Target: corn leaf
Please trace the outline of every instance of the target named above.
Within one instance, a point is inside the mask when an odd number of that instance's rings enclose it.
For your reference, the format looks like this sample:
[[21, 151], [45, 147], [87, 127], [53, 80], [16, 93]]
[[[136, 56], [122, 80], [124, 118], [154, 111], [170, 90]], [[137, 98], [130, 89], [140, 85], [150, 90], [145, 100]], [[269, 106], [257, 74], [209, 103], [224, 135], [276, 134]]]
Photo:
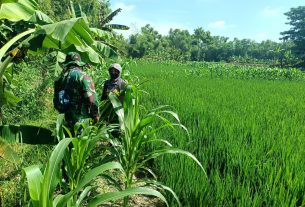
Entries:
[[53, 198], [53, 194], [57, 185], [59, 182], [59, 180], [60, 164], [62, 160], [67, 147], [70, 143], [73, 140], [70, 138], [68, 139], [64, 139], [59, 142], [53, 151], [51, 155], [46, 168], [44, 172], [44, 177], [43, 177], [41, 194], [40, 199], [40, 206], [43, 207], [48, 207], [52, 205]]
[[117, 162], [111, 162], [104, 164], [93, 169], [88, 171], [82, 178], [79, 182], [77, 186], [74, 190], [63, 196], [59, 199], [57, 206], [60, 207], [64, 207], [65, 205], [73, 195], [74, 195], [81, 189], [88, 184], [97, 176], [108, 170], [113, 169], [122, 169], [121, 165]]
[[165, 198], [161, 193], [153, 189], [146, 187], [139, 187], [135, 188], [130, 188], [122, 191], [116, 192], [105, 193], [101, 195], [97, 196], [90, 201], [88, 206], [90, 207], [94, 207], [102, 204], [108, 201], [114, 201], [123, 198], [127, 196], [138, 195], [138, 194], [142, 195], [146, 195], [158, 197], [159, 198], [166, 203], [167, 207], [168, 205], [167, 201]]
[[206, 173], [202, 165], [201, 164], [194, 155], [187, 151], [176, 148], [165, 148], [167, 149], [155, 150], [149, 154], [144, 161], [142, 161], [143, 166], [144, 164], [144, 163], [151, 159], [153, 159], [165, 154], [183, 154], [189, 157], [195, 161], [199, 166], [205, 174], [206, 176]]
[[39, 201], [41, 190], [42, 174], [39, 168], [39, 166], [35, 165], [34, 165], [24, 168], [23, 167], [23, 172], [26, 177], [28, 185], [27, 184], [32, 203], [34, 207], [39, 207]]

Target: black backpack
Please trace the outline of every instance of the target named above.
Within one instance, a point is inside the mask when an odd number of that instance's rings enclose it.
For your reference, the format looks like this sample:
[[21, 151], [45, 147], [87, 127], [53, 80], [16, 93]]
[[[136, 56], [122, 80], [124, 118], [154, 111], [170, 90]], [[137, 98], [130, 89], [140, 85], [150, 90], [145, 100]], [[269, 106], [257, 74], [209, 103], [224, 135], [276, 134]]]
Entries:
[[54, 94], [53, 103], [56, 110], [61, 113], [65, 113], [70, 107], [70, 98], [68, 93], [66, 89], [65, 91], [66, 80], [66, 76], [62, 75], [59, 79], [54, 82]]

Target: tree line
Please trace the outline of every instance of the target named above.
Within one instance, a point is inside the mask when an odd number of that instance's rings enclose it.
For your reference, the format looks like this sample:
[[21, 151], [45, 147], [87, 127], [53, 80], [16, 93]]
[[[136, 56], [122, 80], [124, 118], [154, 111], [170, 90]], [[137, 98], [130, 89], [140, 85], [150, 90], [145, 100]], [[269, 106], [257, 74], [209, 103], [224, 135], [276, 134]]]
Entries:
[[134, 58], [153, 58], [161, 60], [194, 61], [220, 61], [259, 64], [265, 64], [282, 67], [305, 67], [305, 6], [301, 6], [296, 8], [291, 8], [289, 12], [285, 13], [289, 22], [286, 23], [292, 27], [287, 31], [283, 31], [281, 34], [280, 42], [266, 40], [259, 43], [250, 39], [241, 39], [235, 38], [231, 41], [228, 37], [220, 36], [214, 36], [208, 31], [201, 27], [197, 28], [191, 34], [188, 30], [176, 29], [170, 29], [168, 35], [162, 35], [149, 24], [141, 28], [140, 32], [136, 34], [132, 34], [127, 40], [125, 48], [127, 56]]
[[[139, 33], [133, 34], [126, 39], [114, 31], [110, 46], [122, 52], [121, 54], [131, 58], [150, 58], [160, 60], [193, 61], [207, 61], [220, 62], [218, 61], [257, 64], [267, 64], [271, 66], [286, 67], [300, 67], [305, 68], [305, 6], [298, 6], [285, 13], [288, 21], [286, 23], [292, 27], [287, 31], [283, 31], [279, 42], [268, 40], [262, 41], [260, 43], [250, 39], [242, 39], [234, 38], [233, 40], [223, 36], [214, 36], [208, 31], [201, 27], [195, 29], [191, 32], [187, 30], [171, 28], [167, 35], [161, 35], [158, 31], [148, 24], [141, 28]], [[111, 13], [110, 0], [74, 0], [74, 3], [79, 4], [92, 26], [98, 27], [101, 21]], [[71, 15], [69, 0], [44, 0], [40, 9], [51, 17], [52, 19], [59, 20], [65, 19]], [[0, 27], [0, 44], [2, 45], [12, 37], [24, 30], [24, 28], [29, 27], [28, 23], [21, 22], [15, 23], [2, 21]]]

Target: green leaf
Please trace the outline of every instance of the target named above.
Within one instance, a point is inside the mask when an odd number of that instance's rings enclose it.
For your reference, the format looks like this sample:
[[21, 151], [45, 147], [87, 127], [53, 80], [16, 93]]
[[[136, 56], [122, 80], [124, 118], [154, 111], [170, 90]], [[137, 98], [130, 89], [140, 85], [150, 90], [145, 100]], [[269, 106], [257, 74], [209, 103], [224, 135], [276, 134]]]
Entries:
[[2, 125], [0, 129], [1, 129], [1, 137], [5, 140], [9, 142], [16, 142], [16, 138], [17, 134], [21, 131], [20, 130], [18, 126], [8, 125]]
[[88, 194], [92, 188], [92, 186], [87, 186], [82, 192], [76, 202], [76, 206], [74, 207], [78, 207], [81, 206], [82, 203], [85, 198]]
[[144, 165], [144, 163], [151, 159], [153, 159], [162, 155], [167, 154], [183, 154], [189, 157], [195, 161], [199, 166], [205, 174], [206, 176], [206, 173], [202, 165], [201, 164], [194, 155], [187, 151], [176, 148], [165, 148], [167, 149], [155, 150], [149, 154], [143, 162], [142, 160], [142, 165]]
[[118, 56], [114, 49], [108, 45], [102, 42], [96, 42], [97, 48], [99, 52], [104, 56], [102, 57], [114, 57]]
[[130, 28], [129, 27], [125, 25], [115, 24], [110, 24], [106, 25], [102, 28], [106, 28], [108, 30], [116, 29], [117, 30], [129, 30]]
[[41, 25], [41, 29], [48, 35], [52, 38], [56, 40], [61, 41], [63, 45], [67, 40], [71, 41], [73, 42], [68, 42], [73, 44], [82, 45], [78, 37], [72, 38], [71, 35], [77, 35], [81, 36], [84, 41], [89, 45], [93, 43], [94, 41], [90, 35], [90, 30], [83, 19], [84, 18], [74, 18], [72, 19], [66, 20], [42, 26]]
[[108, 40], [113, 37], [113, 34], [111, 32], [103, 30], [96, 28], [90, 28], [90, 30], [93, 34], [96, 37], [100, 38], [104, 40]]
[[118, 9], [117, 9], [111, 13], [103, 20], [101, 20], [100, 25], [102, 27], [113, 19], [113, 17], [117, 15], [118, 13], [122, 11], [122, 9], [120, 8]]
[[15, 96], [12, 92], [5, 89], [4, 93], [4, 97], [2, 98], [4, 98], [3, 102], [6, 104], [13, 106], [14, 106], [21, 101], [21, 99]]
[[73, 19], [74, 18], [76, 18], [75, 10], [74, 9], [74, 5], [73, 1], [70, 1], [70, 7]]
[[154, 180], [144, 180], [142, 181], [148, 184], [148, 185], [152, 184], [156, 186], [165, 190], [166, 190], [171, 193], [177, 202], [179, 206], [182, 206], [177, 195], [176, 194], [171, 188], [165, 185], [164, 185], [161, 183]]
[[[63, 21], [51, 24], [40, 26], [37, 32], [35, 34], [37, 35], [31, 40], [37, 45], [41, 44], [43, 49], [48, 49], [52, 48], [63, 52], [78, 51], [82, 57], [82, 59], [98, 64], [103, 60], [102, 56], [108, 56], [108, 53], [113, 54], [114, 52], [109, 49], [110, 52], [102, 51], [95, 42], [88, 26], [85, 22], [83, 18], [75, 18]], [[40, 39], [43, 35], [45, 36], [42, 40]]]
[[29, 20], [28, 21], [41, 25], [54, 23], [52, 19], [44, 13], [40, 11], [36, 10]]
[[74, 195], [81, 189], [88, 184], [97, 176], [108, 170], [113, 169], [122, 169], [122, 166], [117, 162], [110, 162], [105, 164], [104, 164], [93, 169], [88, 171], [85, 175], [83, 175], [76, 188], [72, 191], [62, 197], [58, 202], [58, 207], [62, 207], [68, 202], [70, 198]]
[[109, 99], [111, 102], [115, 111], [118, 116], [122, 131], [124, 128], [124, 110], [122, 105], [120, 101], [116, 95], [112, 93], [109, 94]]
[[11, 1], [6, 0], [2, 0], [0, 8], [0, 19], [9, 19], [7, 20], [16, 22], [22, 20], [28, 21], [34, 13], [37, 8], [37, 1], [35, 0], [14, 0], [16, 1], [9, 0]]
[[75, 15], [76, 18], [81, 17], [82, 17], [82, 12], [80, 4], [73, 4]]
[[104, 193], [104, 194], [97, 196], [90, 201], [88, 205], [90, 207], [94, 207], [102, 204], [108, 201], [114, 201], [123, 198], [127, 196], [138, 195], [136, 194], [146, 195], [155, 196], [159, 198], [166, 203], [167, 207], [168, 205], [167, 201], [165, 198], [161, 193], [153, 189], [146, 187], [139, 187], [135, 188], [132, 188], [117, 192]]
[[24, 168], [23, 167], [23, 172], [25, 175], [27, 180], [30, 197], [33, 205], [38, 207], [39, 206], [39, 202], [41, 190], [41, 185], [42, 177], [43, 177], [39, 167], [40, 166], [34, 165]]
[[1, 139], [0, 140], [0, 157], [1, 157], [9, 161], [14, 163], [18, 163], [20, 159], [17, 154], [8, 144], [8, 143]]
[[44, 176], [43, 178], [41, 194], [40, 199], [40, 206], [43, 207], [48, 207], [52, 205], [52, 200], [53, 194], [57, 185], [59, 182], [59, 180], [60, 164], [63, 158], [65, 152], [68, 146], [72, 140], [71, 138], [67, 139], [64, 139], [59, 142], [53, 151], [47, 164], [47, 166], [44, 172]]
[[19, 34], [7, 42], [0, 50], [0, 61], [1, 61], [4, 55], [5, 55], [12, 45], [13, 45], [18, 41], [24, 37], [36, 31], [34, 30], [36, 29], [32, 29], [28, 30]]

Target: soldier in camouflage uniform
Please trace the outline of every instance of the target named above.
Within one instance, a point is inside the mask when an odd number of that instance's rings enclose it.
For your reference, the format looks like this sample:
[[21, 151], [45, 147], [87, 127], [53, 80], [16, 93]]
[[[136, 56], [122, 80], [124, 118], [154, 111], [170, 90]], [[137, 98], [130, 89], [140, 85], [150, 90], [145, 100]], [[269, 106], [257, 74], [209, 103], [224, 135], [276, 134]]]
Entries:
[[[79, 54], [75, 52], [71, 52], [67, 54], [64, 64], [65, 68], [59, 79], [55, 81], [54, 86], [54, 95], [56, 94], [61, 90], [65, 90], [69, 98], [69, 104], [66, 110], [64, 111], [65, 115], [65, 119], [70, 129], [74, 129], [73, 128], [75, 124], [83, 119], [92, 118], [94, 123], [98, 122], [99, 118], [98, 100], [93, 81], [93, 80], [80, 68], [86, 64], [82, 62]], [[54, 100], [54, 107], [57, 108], [55, 102]]]

